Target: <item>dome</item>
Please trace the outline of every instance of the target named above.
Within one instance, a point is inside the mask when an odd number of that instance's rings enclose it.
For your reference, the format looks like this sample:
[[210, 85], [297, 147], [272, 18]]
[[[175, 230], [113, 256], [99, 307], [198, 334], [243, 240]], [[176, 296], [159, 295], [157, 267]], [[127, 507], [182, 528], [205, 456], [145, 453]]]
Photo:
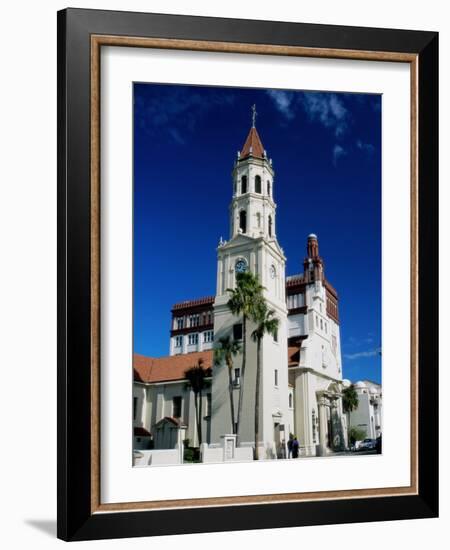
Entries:
[[317, 235], [313, 233], [312, 233], [308, 235], [308, 239], [317, 239]]
[[371, 387], [369, 390], [370, 394], [377, 394], [378, 392], [376, 388], [375, 387]]
[[343, 379], [342, 382], [344, 388], [346, 388], [350, 386], [351, 386], [351, 381], [347, 379]]
[[354, 386], [355, 388], [360, 389], [365, 389], [367, 388], [366, 384], [362, 381], [359, 381], [354, 384]]

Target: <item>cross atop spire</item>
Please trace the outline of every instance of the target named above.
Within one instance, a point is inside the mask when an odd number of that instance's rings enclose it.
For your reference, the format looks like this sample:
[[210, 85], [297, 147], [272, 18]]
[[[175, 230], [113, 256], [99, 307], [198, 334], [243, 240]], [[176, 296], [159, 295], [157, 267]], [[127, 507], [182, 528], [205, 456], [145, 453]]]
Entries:
[[263, 159], [267, 159], [267, 155], [256, 128], [256, 118], [258, 114], [256, 110], [256, 106], [254, 103], [251, 107], [252, 125], [243, 147], [238, 156], [238, 161], [251, 157]]
[[257, 113], [256, 109], [256, 105], [254, 103], [251, 108], [252, 112], [252, 128], [255, 128], [256, 122], [256, 117], [258, 113]]

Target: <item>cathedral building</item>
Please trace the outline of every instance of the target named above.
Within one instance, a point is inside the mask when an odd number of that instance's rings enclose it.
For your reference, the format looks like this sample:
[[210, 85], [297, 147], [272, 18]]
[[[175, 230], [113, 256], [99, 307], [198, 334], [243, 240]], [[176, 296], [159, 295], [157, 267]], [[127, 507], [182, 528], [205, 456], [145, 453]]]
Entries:
[[[236, 275], [240, 272], [249, 271], [257, 276], [264, 289], [264, 297], [270, 309], [274, 310], [279, 323], [276, 335], [265, 335], [262, 342], [260, 396], [259, 457], [263, 459], [286, 457], [286, 444], [291, 434], [298, 438], [301, 456], [321, 456], [346, 448], [346, 419], [342, 409], [342, 369], [338, 301], [338, 294], [325, 276], [324, 262], [319, 252], [319, 242], [316, 234], [310, 234], [306, 241], [306, 252], [300, 273], [286, 277], [286, 258], [277, 238], [274, 169], [255, 126], [253, 116], [253, 124], [242, 148], [235, 161], [232, 173], [232, 195], [229, 210], [230, 233], [227, 241], [220, 240], [217, 250], [216, 296], [201, 297], [175, 304], [172, 308], [169, 356], [161, 358], [134, 356], [134, 409], [135, 448], [145, 448], [147, 441], [153, 440], [155, 448], [168, 448], [184, 437], [194, 446], [198, 443], [192, 392], [186, 385], [185, 370], [201, 359], [209, 377], [210, 386], [202, 397], [204, 401], [202, 424], [204, 456], [211, 450], [220, 448], [226, 435], [232, 433], [230, 410], [228, 371], [226, 367], [213, 364], [213, 347], [220, 338], [228, 336], [242, 341], [242, 319], [232, 314], [227, 304], [230, 297], [228, 290], [236, 287]], [[255, 444], [254, 420], [255, 408], [256, 344], [250, 336], [254, 327], [249, 323], [247, 334], [247, 358], [238, 447], [252, 449]], [[233, 381], [236, 406], [241, 383], [242, 353], [234, 358]], [[168, 426], [179, 438], [166, 436]]]

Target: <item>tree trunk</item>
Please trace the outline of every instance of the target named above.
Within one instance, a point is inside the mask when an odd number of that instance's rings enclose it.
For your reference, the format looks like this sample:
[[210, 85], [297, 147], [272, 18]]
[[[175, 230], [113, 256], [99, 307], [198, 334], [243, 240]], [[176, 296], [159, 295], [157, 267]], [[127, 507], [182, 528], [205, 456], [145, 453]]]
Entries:
[[235, 416], [234, 405], [233, 390], [232, 369], [233, 364], [231, 362], [226, 366], [228, 366], [229, 384], [229, 393], [230, 403], [231, 419], [232, 433], [235, 434], [236, 432]]
[[240, 381], [240, 386], [238, 406], [237, 424], [236, 428], [237, 438], [237, 446], [240, 446], [240, 421], [242, 413], [243, 400], [244, 386], [245, 378], [246, 356], [246, 349], [247, 345], [246, 338], [246, 317], [244, 314], [243, 319], [243, 342], [242, 365]]
[[257, 361], [256, 372], [255, 395], [255, 460], [259, 460], [258, 440], [259, 442], [259, 416], [260, 394], [260, 375], [261, 367], [260, 360], [261, 342], [261, 338], [258, 338], [257, 343]]
[[199, 417], [198, 398], [198, 392], [194, 393], [195, 415], [198, 441], [199, 447], [201, 443], [201, 435], [199, 427]]

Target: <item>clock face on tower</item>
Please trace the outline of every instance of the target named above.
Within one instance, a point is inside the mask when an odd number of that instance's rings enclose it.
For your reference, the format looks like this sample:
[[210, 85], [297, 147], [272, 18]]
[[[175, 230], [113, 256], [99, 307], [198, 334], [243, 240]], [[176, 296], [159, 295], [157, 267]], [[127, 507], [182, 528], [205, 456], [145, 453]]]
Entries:
[[244, 273], [247, 269], [247, 265], [245, 261], [246, 260], [240, 259], [236, 261], [235, 268], [236, 273]]

